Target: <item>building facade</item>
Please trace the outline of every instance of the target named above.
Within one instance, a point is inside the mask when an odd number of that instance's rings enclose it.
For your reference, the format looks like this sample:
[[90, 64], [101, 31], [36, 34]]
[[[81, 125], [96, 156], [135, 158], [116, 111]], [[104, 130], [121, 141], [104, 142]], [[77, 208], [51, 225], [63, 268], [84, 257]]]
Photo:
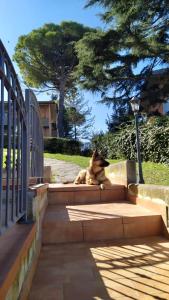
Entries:
[[38, 101], [39, 104], [41, 121], [43, 129], [43, 136], [46, 137], [56, 137], [57, 135], [57, 119], [58, 109], [57, 104], [53, 101]]

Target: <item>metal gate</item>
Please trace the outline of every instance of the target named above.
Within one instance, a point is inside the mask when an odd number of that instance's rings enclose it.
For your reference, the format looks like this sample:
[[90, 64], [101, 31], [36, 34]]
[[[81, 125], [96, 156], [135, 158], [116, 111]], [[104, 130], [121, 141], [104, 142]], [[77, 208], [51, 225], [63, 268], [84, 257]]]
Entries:
[[26, 92], [26, 106], [22, 93], [18, 79], [11, 61], [6, 50], [1, 41], [0, 42], [0, 235], [10, 226], [22, 218], [27, 219], [27, 194], [29, 177], [43, 177], [43, 140], [42, 131], [38, 109], [38, 104], [32, 91], [28, 90]]

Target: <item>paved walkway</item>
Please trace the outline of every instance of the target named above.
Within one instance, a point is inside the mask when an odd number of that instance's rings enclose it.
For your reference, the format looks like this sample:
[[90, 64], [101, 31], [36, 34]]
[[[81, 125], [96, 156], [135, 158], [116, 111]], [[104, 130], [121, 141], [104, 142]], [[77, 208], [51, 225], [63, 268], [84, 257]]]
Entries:
[[40, 258], [28, 300], [113, 300], [125, 300], [130, 299], [134, 300], [169, 299], [169, 241], [161, 237], [148, 238], [132, 239], [113, 242], [97, 243], [88, 243], [64, 244], [60, 245], [44, 246], [40, 254]]
[[81, 169], [78, 165], [55, 159], [45, 158], [44, 162], [45, 166], [51, 166], [52, 170], [52, 182], [59, 183], [69, 183], [73, 182], [78, 173]]

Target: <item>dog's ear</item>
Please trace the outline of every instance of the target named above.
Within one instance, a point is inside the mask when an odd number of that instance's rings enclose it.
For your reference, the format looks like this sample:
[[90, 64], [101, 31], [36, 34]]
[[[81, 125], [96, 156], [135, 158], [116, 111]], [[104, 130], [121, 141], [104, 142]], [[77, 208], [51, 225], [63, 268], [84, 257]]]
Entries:
[[97, 150], [98, 149], [94, 150], [92, 157], [94, 158], [98, 156], [98, 151]]

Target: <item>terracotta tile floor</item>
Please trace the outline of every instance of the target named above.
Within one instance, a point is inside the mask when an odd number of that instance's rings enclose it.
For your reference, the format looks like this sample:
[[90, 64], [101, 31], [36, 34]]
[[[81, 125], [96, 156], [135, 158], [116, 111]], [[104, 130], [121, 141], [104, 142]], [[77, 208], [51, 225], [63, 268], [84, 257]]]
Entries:
[[38, 265], [30, 293], [29, 300], [99, 300], [122, 299], [169, 299], [169, 241], [161, 237], [151, 237], [147, 238], [122, 240], [117, 242], [78, 244], [71, 244], [55, 246], [43, 246]]

